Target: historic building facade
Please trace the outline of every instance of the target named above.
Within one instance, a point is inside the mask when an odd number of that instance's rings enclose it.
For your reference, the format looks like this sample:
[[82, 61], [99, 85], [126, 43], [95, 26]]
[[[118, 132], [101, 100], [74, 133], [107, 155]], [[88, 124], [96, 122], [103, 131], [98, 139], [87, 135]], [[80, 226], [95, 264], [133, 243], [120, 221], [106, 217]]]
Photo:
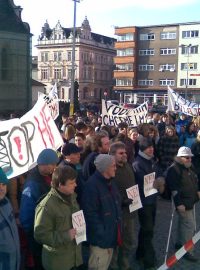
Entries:
[[[75, 45], [75, 81], [77, 81], [79, 85], [79, 102], [100, 102], [105, 93], [112, 94], [113, 82], [113, 58], [115, 55], [114, 43], [115, 39], [91, 32], [91, 28], [88, 20], [86, 16], [81, 26], [76, 28]], [[42, 32], [38, 40], [37, 48], [38, 50], [38, 80], [47, 85], [46, 89], [48, 94], [53, 85], [56, 81], [58, 88], [58, 92], [59, 98], [69, 101], [70, 97], [71, 74], [72, 70], [72, 56], [73, 34], [73, 28], [63, 28], [58, 20], [57, 24], [52, 30], [47, 22], [46, 22], [42, 28]]]
[[13, 0], [1, 0], [0, 3], [0, 113], [7, 113], [15, 111], [26, 112], [31, 106], [31, 56], [31, 37], [29, 25], [21, 20], [21, 15], [22, 9], [14, 4]]
[[115, 85], [114, 90], [120, 94], [121, 102], [128, 102], [140, 103], [148, 99], [152, 103], [160, 102], [166, 105], [167, 101], [167, 87], [169, 86], [176, 90], [188, 99], [200, 101], [200, 22], [190, 23], [186, 23], [148, 26], [142, 27], [133, 26], [125, 27], [115, 27], [115, 33], [117, 36], [117, 40], [115, 44], [115, 48], [117, 52], [114, 61], [116, 65], [114, 73]]

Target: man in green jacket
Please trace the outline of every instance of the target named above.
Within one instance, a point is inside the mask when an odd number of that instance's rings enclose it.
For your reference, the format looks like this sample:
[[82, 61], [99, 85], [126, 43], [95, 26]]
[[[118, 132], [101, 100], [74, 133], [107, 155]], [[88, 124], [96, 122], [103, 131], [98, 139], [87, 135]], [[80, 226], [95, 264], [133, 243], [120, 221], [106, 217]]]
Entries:
[[43, 245], [42, 256], [42, 263], [45, 270], [69, 270], [82, 264], [81, 251], [81, 244], [77, 245], [75, 241], [76, 231], [72, 225], [72, 214], [80, 210], [76, 201], [76, 196], [74, 192], [76, 185], [76, 180], [77, 174], [75, 170], [69, 166], [63, 166], [55, 169], [55, 170], [52, 176], [52, 187], [50, 191], [42, 201], [38, 204], [35, 215], [34, 236], [37, 241]]

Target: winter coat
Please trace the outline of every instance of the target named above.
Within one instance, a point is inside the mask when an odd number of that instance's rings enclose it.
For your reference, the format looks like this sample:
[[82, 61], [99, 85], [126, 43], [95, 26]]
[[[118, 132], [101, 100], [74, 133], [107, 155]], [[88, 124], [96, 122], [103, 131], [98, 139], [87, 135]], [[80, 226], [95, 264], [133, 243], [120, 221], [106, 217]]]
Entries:
[[117, 188], [113, 182], [103, 177], [101, 173], [96, 170], [96, 171], [89, 179], [86, 183], [83, 194], [82, 199], [82, 205], [86, 222], [87, 228], [87, 237], [89, 244], [103, 248], [115, 248], [117, 245], [117, 238], [121, 223], [121, 202], [119, 193]]
[[165, 170], [166, 168], [172, 164], [177, 153], [179, 148], [179, 140], [178, 136], [164, 136], [160, 138], [160, 139], [157, 146], [157, 154], [159, 161], [160, 166]]
[[200, 141], [197, 141], [197, 140], [192, 144], [191, 149], [191, 150], [194, 156], [192, 158], [193, 165], [197, 174], [199, 178], [200, 181]]
[[12, 207], [8, 199], [5, 197], [4, 199], [0, 200], [0, 269], [5, 270], [19, 270], [20, 264], [20, 250], [18, 232], [17, 227], [14, 216]]
[[142, 157], [140, 151], [139, 154], [136, 158], [136, 159], [133, 163], [133, 169], [135, 173], [135, 179], [137, 184], [138, 184], [140, 195], [141, 201], [143, 205], [148, 205], [155, 204], [156, 202], [157, 197], [157, 193], [154, 194], [149, 196], [145, 197], [144, 192], [144, 176], [149, 174], [155, 172], [155, 179], [158, 177], [162, 176], [162, 171], [157, 164], [154, 159], [146, 159], [143, 155]]
[[43, 195], [48, 193], [50, 189], [50, 185], [48, 185], [43, 176], [39, 173], [38, 168], [39, 167], [35, 167], [30, 173], [24, 185], [24, 187], [21, 198], [20, 211], [20, 221], [22, 226], [26, 232], [29, 232], [33, 230], [34, 220], [35, 209], [38, 201]]
[[174, 191], [174, 194], [173, 198], [176, 207], [180, 205], [184, 205], [186, 208], [186, 210], [191, 210], [196, 202], [198, 201], [198, 197], [197, 192], [200, 191], [198, 178], [193, 168], [194, 167], [187, 168], [180, 162], [178, 158], [176, 158], [174, 163], [172, 165], [168, 170], [167, 172], [166, 181], [168, 184], [169, 188], [172, 192], [172, 195]]
[[34, 236], [37, 242], [43, 244], [42, 255], [42, 262], [45, 270], [69, 270], [73, 267], [79, 266], [82, 262], [81, 253], [81, 244], [77, 245], [75, 241], [70, 239], [68, 232], [72, 227], [72, 214], [80, 210], [76, 201], [76, 195], [74, 194], [69, 197], [71, 197], [69, 201], [64, 199], [58, 192], [56, 189], [52, 188], [46, 196], [38, 205], [36, 209], [35, 216], [34, 232]]

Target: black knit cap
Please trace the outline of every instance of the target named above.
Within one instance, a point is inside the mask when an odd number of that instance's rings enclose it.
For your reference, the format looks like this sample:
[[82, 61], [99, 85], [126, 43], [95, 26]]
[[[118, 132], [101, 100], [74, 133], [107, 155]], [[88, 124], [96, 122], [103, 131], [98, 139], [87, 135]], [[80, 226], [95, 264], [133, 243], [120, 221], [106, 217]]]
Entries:
[[149, 147], [153, 146], [153, 142], [152, 139], [147, 137], [148, 138], [145, 137], [141, 139], [139, 143], [139, 148], [142, 152], [148, 148]]

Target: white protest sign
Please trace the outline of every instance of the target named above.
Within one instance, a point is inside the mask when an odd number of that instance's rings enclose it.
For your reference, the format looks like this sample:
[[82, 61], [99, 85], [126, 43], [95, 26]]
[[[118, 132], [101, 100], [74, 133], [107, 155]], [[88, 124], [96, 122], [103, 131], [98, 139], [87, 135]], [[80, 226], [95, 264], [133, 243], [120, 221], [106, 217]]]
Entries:
[[86, 237], [86, 225], [84, 215], [82, 210], [79, 211], [72, 214], [72, 220], [73, 228], [76, 229], [76, 235], [75, 237], [77, 245], [82, 242], [87, 240]]
[[1, 122], [0, 131], [0, 166], [5, 172], [8, 178], [11, 178], [21, 174], [29, 170], [29, 168], [34, 166], [36, 162], [38, 156], [41, 151], [46, 148], [50, 148], [56, 150], [63, 144], [63, 140], [51, 115], [48, 107], [45, 103], [43, 99], [39, 99], [33, 108], [23, 116], [19, 118]]
[[178, 112], [182, 112], [182, 113], [193, 116], [198, 116], [200, 113], [200, 105], [194, 102], [189, 101], [185, 99], [180, 95], [174, 91], [174, 90], [169, 87], [168, 88], [168, 111]]
[[40, 92], [38, 94], [38, 98], [40, 98], [44, 99], [44, 100], [48, 106], [51, 113], [53, 119], [55, 120], [59, 115], [59, 102], [58, 98], [50, 96], [51, 95], [46, 95]]
[[135, 185], [127, 189], [126, 190], [128, 198], [132, 200], [132, 204], [129, 205], [129, 211], [131, 212], [135, 211], [140, 208], [142, 208], [142, 205], [140, 197], [138, 185]]
[[121, 122], [125, 122], [130, 126], [137, 126], [142, 123], [146, 122], [148, 110], [148, 106], [147, 102], [146, 102], [134, 109], [126, 109], [121, 106], [110, 103], [108, 103], [104, 100], [102, 100], [102, 125], [106, 125], [117, 126]]
[[145, 197], [152, 195], [158, 192], [157, 189], [156, 190], [153, 186], [153, 184], [155, 180], [155, 172], [148, 174], [144, 176], [144, 193]]

